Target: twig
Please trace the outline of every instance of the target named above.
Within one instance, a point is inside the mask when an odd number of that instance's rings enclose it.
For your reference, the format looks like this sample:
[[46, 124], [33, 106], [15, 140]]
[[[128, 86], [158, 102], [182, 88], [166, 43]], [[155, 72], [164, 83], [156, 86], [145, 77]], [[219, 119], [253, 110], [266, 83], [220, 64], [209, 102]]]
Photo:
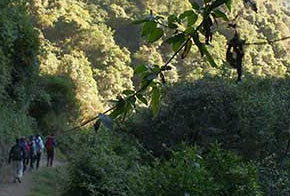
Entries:
[[[74, 127], [70, 129], [68, 129], [59, 133], [59, 134], [63, 134], [69, 132], [79, 129], [84, 126], [93, 121], [97, 119], [99, 116], [96, 116], [92, 118], [87, 120], [87, 121], [84, 122], [79, 125]], [[117, 107], [115, 106], [113, 107], [112, 107], [105, 111], [103, 114], [105, 114], [111, 111]]]
[[271, 44], [276, 42], [283, 41], [289, 39], [290, 39], [290, 36], [286, 37], [284, 37], [280, 39], [273, 40], [269, 40], [261, 42], [247, 43], [243, 44], [246, 45], [262, 45]]
[[[167, 67], [169, 64], [177, 55], [186, 45], [191, 38], [190, 36], [180, 47], [168, 60], [162, 67]], [[96, 116], [84, 122], [78, 126], [72, 128], [64, 131], [60, 133], [65, 133], [79, 129], [91, 122], [97, 119], [100, 116]], [[243, 44], [245, 45], [260, 45], [267, 44], [284, 40], [289, 39], [290, 39], [290, 36], [281, 39], [275, 40], [271, 40], [266, 42], [248, 43]], [[153, 79], [152, 79], [137, 91], [135, 93], [128, 97], [126, 98], [128, 99], [135, 96], [139, 93], [147, 88], [151, 83]], [[203, 20], [195, 30], [193, 33], [193, 34], [197, 32], [202, 26], [203, 25], [205, 20]], [[105, 114], [115, 109], [118, 106], [114, 105], [116, 106], [110, 108], [102, 114]], [[169, 28], [167, 25], [163, 24], [158, 21], [156, 21], [158, 24], [163, 26], [167, 28]], [[203, 17], [205, 18], [209, 17], [211, 10]], [[160, 69], [156, 74], [158, 75], [159, 74], [164, 70]], [[290, 139], [289, 141], [289, 146], [290, 144]], [[237, 18], [236, 16], [235, 20]]]
[[[83, 127], [93, 121], [97, 119], [100, 116], [96, 116], [92, 118], [91, 118], [77, 126], [67, 130], [61, 132], [58, 134], [61, 134], [77, 130]], [[168, 65], [177, 55], [185, 46], [189, 40], [192, 38], [188, 38], [182, 45], [171, 57], [162, 67], [167, 67]], [[149, 81], [137, 91], [133, 94], [126, 99], [128, 99], [135, 96], [139, 93], [146, 89], [151, 83], [153, 79]], [[110, 108], [103, 113], [104, 114], [105, 114], [115, 109], [118, 106], [114, 105], [116, 106]], [[157, 75], [161, 73], [164, 70], [160, 69], [160, 71], [156, 73]]]

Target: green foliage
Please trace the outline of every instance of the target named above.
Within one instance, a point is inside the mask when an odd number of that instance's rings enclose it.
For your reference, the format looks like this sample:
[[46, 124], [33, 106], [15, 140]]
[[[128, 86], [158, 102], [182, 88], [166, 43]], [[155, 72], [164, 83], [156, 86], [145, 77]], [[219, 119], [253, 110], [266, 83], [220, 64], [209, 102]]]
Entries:
[[289, 159], [287, 156], [286, 159], [283, 163], [281, 161], [277, 161], [277, 160], [276, 156], [272, 154], [259, 163], [259, 179], [261, 186], [265, 193], [265, 195], [287, 195], [290, 193], [289, 186]]
[[143, 194], [138, 193], [138, 195], [171, 195], [169, 196], [196, 195], [202, 196], [209, 195], [251, 195], [256, 196], [261, 195], [256, 177], [256, 168], [251, 164], [243, 163], [240, 158], [230, 153], [223, 150], [217, 145], [213, 145], [205, 155], [201, 155], [196, 148], [184, 147], [177, 151], [173, 151], [173, 154], [168, 161], [157, 161], [152, 168], [145, 184], [145, 190]]
[[30, 104], [29, 110], [29, 114], [36, 119], [39, 130], [44, 134], [48, 134], [52, 132], [60, 131], [62, 129], [66, 128], [66, 124], [70, 121], [77, 118], [78, 113], [79, 115], [77, 101], [75, 98], [75, 87], [72, 81], [68, 77], [64, 76], [42, 76], [40, 81], [38, 85], [35, 90], [34, 97]]
[[0, 12], [0, 84], [0, 115], [1, 119], [0, 134], [0, 141], [1, 153], [0, 168], [6, 160], [8, 151], [11, 145], [15, 142], [15, 138], [32, 135], [41, 130], [49, 132], [64, 126], [69, 121], [73, 119], [75, 114], [73, 110], [66, 107], [76, 108], [74, 97], [74, 85], [63, 77], [53, 77], [39, 76], [39, 62], [36, 56], [40, 53], [39, 48], [40, 44], [38, 31], [34, 27], [29, 12], [30, 11], [28, 2], [24, 0], [14, 1], [1, 1]]
[[169, 90], [162, 103], [160, 113], [154, 120], [149, 111], [143, 110], [137, 113], [141, 116], [130, 119], [128, 125], [130, 130], [144, 145], [148, 150], [152, 150], [155, 155], [167, 155], [168, 151], [162, 147], [163, 143], [170, 147], [178, 145], [181, 141], [185, 141], [190, 144], [198, 144], [207, 149], [208, 144], [218, 140], [225, 148], [234, 150], [240, 152], [246, 159], [261, 159], [266, 156], [270, 152], [280, 154], [281, 149], [287, 145], [289, 122], [288, 118], [290, 114], [287, 110], [289, 104], [288, 99], [289, 90], [287, 81], [273, 79], [262, 81], [253, 79], [240, 85], [236, 85], [215, 79], [206, 79], [198, 81], [194, 84], [186, 84], [174, 86]]
[[[72, 1], [61, 1], [54, 3], [50, 1], [46, 4], [40, 5], [35, 0], [31, 7], [32, 11], [35, 15], [35, 19], [37, 23], [38, 29], [43, 37], [42, 42], [42, 48], [43, 52], [39, 56], [41, 73], [45, 75], [69, 75], [75, 84], [76, 88], [77, 99], [80, 105], [81, 119], [85, 120], [94, 115], [102, 111], [107, 105], [107, 101], [115, 98], [115, 95], [120, 93], [126, 89], [133, 89], [131, 78], [134, 72], [129, 65], [131, 61], [130, 57], [130, 53], [126, 48], [122, 48], [117, 45], [113, 38], [113, 32], [106, 24], [100, 24], [102, 11], [98, 5], [70, 0]], [[96, 9], [101, 11], [97, 13]], [[99, 18], [95, 18], [97, 14]], [[71, 68], [70, 64], [74, 64]]]
[[0, 168], [7, 157], [8, 148], [7, 144], [11, 144], [15, 142], [15, 138], [28, 134], [32, 134], [36, 127], [35, 119], [28, 115], [29, 104], [33, 96], [33, 89], [35, 86], [37, 67], [36, 55], [38, 51], [39, 42], [38, 41], [37, 33], [34, 29], [27, 14], [27, 1], [17, 1], [12, 2], [10, 1], [1, 1], [0, 12], [0, 119], [1, 124], [0, 129], [0, 151], [1, 153]]
[[58, 69], [60, 74], [64, 74], [71, 78], [75, 86], [76, 90], [76, 98], [79, 102], [80, 114], [81, 118], [86, 119], [94, 115], [98, 112], [101, 112], [103, 108], [101, 106], [101, 100], [103, 100], [99, 97], [99, 93], [98, 91], [96, 82], [93, 77], [93, 71], [91, 67], [89, 62], [85, 56], [83, 52], [75, 50], [69, 54], [65, 54], [60, 65]]
[[24, 109], [20, 110], [15, 104], [2, 102], [0, 105], [0, 124], [1, 122], [0, 130], [0, 157], [1, 155], [0, 164], [0, 168], [2, 168], [3, 164], [7, 163], [8, 154], [10, 145], [6, 145], [9, 144], [14, 144], [15, 142], [15, 138], [18, 138], [23, 136], [24, 135], [31, 135], [37, 129], [35, 120], [31, 117], [27, 115], [27, 111], [23, 110]]
[[[5, 141], [13, 141], [13, 137], [31, 133], [38, 128], [45, 132], [58, 131], [73, 125], [77, 114], [81, 114], [77, 122], [84, 121], [101, 112], [95, 126], [97, 131], [101, 127], [97, 136], [85, 135], [76, 143], [81, 152], [75, 157], [71, 169], [72, 180], [69, 193], [95, 195], [183, 195], [187, 194], [202, 195], [259, 195], [256, 177], [256, 169], [231, 153], [210, 146], [211, 142], [219, 141], [223, 147], [239, 153], [246, 159], [258, 160], [260, 183], [267, 194], [285, 195], [289, 192], [287, 188], [288, 170], [281, 166], [286, 162], [277, 163], [289, 139], [289, 79], [281, 80], [274, 78], [284, 78], [288, 75], [289, 63], [287, 52], [289, 46], [287, 42], [264, 45], [247, 45], [244, 61], [244, 83], [237, 85], [228, 83], [235, 77], [234, 72], [224, 63], [226, 42], [233, 36], [234, 31], [228, 28], [228, 23], [240, 15], [235, 21], [242, 38], [248, 43], [277, 39], [288, 35], [290, 16], [277, 2], [257, 0], [258, 14], [248, 9], [241, 0], [188, 1], [170, 0], [89, 0], [85, 1], [69, 0], [50, 1], [32, 0], [28, 3], [22, 0], [12, 1], [2, 0], [0, 4], [0, 93], [2, 124], [0, 128], [0, 145]], [[100, 122], [111, 130], [121, 122], [113, 123], [112, 118], [123, 121], [130, 117], [130, 111], [139, 112], [139, 105], [148, 107], [151, 103], [153, 114], [146, 109], [141, 110], [144, 114], [130, 118], [129, 131], [137, 137], [146, 149], [143, 148], [126, 135], [104, 131]], [[157, 158], [149, 164], [139, 156], [142, 150], [152, 150], [154, 155], [165, 155], [166, 160]], [[201, 153], [194, 148], [186, 148], [172, 152], [169, 148], [179, 146], [181, 141], [201, 146]], [[168, 89], [169, 93], [163, 103], [164, 90], [159, 88], [177, 82], [196, 82], [192, 85], [178, 85]], [[67, 138], [60, 142], [67, 147], [76, 140]], [[142, 28], [129, 24], [137, 18], [144, 18], [133, 23], [142, 24]], [[215, 76], [226, 81], [202, 79], [209, 76]], [[140, 33], [149, 43], [154, 43], [149, 46], [139, 38]], [[104, 114], [104, 109], [112, 106], [111, 113]], [[213, 33], [213, 39], [210, 43], [213, 47], [206, 45]], [[140, 78], [133, 78], [133, 69]], [[28, 12], [33, 16], [33, 28]], [[268, 161], [269, 153], [274, 156]], [[176, 59], [170, 60], [172, 53]], [[39, 41], [42, 48], [39, 52]], [[41, 70], [38, 74], [38, 63]]]
[[[66, 64], [64, 56], [73, 53], [80, 53], [81, 55], [73, 55], [76, 61], [86, 57], [93, 74], [93, 78], [96, 82], [96, 88], [93, 84], [90, 89], [97, 101], [93, 104], [93, 99], [86, 100], [78, 98], [81, 105], [81, 111], [84, 120], [110, 106], [106, 101], [111, 100], [116, 100], [116, 95], [127, 89], [132, 89], [145, 86], [138, 79], [134, 78], [134, 83], [132, 82], [133, 70], [139, 63], [151, 66], [162, 67], [169, 57], [170, 53], [166, 44], [160, 44], [163, 40], [170, 45], [174, 52], [179, 51], [181, 58], [177, 54], [177, 59], [170, 62], [171, 71], [161, 71], [150, 76], [155, 82], [159, 78], [162, 82], [191, 81], [202, 78], [205, 74], [223, 77], [235, 77], [234, 71], [224, 63], [226, 40], [230, 39], [234, 32], [228, 28], [228, 22], [242, 12], [241, 16], [236, 21], [240, 35], [251, 43], [261, 38], [274, 39], [280, 36], [278, 31], [272, 31], [277, 27], [283, 30], [283, 24], [277, 22], [267, 15], [267, 11], [273, 11], [272, 7], [277, 8], [277, 16], [282, 17], [284, 22], [288, 18], [277, 4], [268, 1], [264, 3], [258, 2], [259, 8], [259, 13], [247, 11], [247, 8], [240, 10], [243, 5], [242, 0], [233, 3], [229, 0], [201, 1], [151, 1], [102, 1], [96, 0], [86, 1], [62, 0], [57, 3], [46, 1], [43, 5], [38, 1], [34, 0], [30, 10], [35, 14], [35, 19], [39, 30], [43, 36], [42, 45], [48, 45], [43, 48], [50, 52], [40, 57], [42, 71], [46, 74], [59, 74]], [[286, 53], [285, 46], [276, 46], [280, 44], [274, 44], [270, 46], [248, 46], [244, 60], [244, 75], [249, 78], [252, 73], [262, 76], [277, 75], [284, 77], [287, 73], [288, 62], [284, 57]], [[142, 29], [128, 24], [136, 18], [144, 18], [134, 23], [143, 24]], [[214, 47], [206, 46], [205, 41], [210, 38], [209, 32], [214, 34], [212, 43]], [[152, 44], [150, 48], [140, 41], [139, 33]], [[123, 111], [127, 112], [135, 107], [129, 105]], [[86, 115], [87, 109], [92, 107], [94, 111]], [[148, 14], [149, 8], [153, 12]], [[217, 20], [217, 24], [210, 25]], [[270, 21], [275, 23], [270, 26]], [[264, 19], [267, 24], [262, 23]], [[137, 98], [133, 97], [131, 101]]]
[[96, 135], [85, 131], [81, 134], [75, 144], [76, 152], [73, 156], [71, 165], [70, 174], [71, 181], [69, 185], [67, 195], [113, 195], [134, 195], [129, 188], [139, 181], [139, 171], [146, 169], [137, 163], [140, 158], [138, 150], [134, 145], [134, 141], [121, 135], [101, 129]]
[[36, 56], [38, 49], [39, 42], [38, 41], [37, 34], [30, 22], [30, 18], [26, 15], [26, 11], [24, 7], [17, 1], [15, 5], [7, 5], [6, 10], [1, 7], [0, 32], [0, 38], [1, 72], [1, 81], [0, 88], [2, 89], [0, 97], [5, 94], [9, 96], [16, 101], [26, 101], [22, 99], [27, 99], [29, 95], [23, 89], [24, 87], [29, 88], [35, 77], [34, 75], [37, 71]]
[[123, 133], [108, 132], [101, 128], [97, 134], [93, 136], [90, 132], [82, 134], [75, 146], [78, 150], [70, 167], [70, 176], [72, 181], [69, 183], [67, 195], [132, 195], [182, 195], [186, 194], [195, 195], [230, 195], [233, 193], [236, 195], [260, 195], [259, 187], [257, 183], [255, 167], [251, 164], [245, 163], [238, 157], [230, 153], [223, 150], [217, 145], [213, 145], [207, 154], [203, 155], [195, 148], [182, 146], [179, 150], [172, 151], [172, 155], [168, 160], [164, 160], [157, 158], [152, 159], [149, 163], [141, 159], [146, 154], [141, 153], [142, 147], [136, 143], [134, 139]]

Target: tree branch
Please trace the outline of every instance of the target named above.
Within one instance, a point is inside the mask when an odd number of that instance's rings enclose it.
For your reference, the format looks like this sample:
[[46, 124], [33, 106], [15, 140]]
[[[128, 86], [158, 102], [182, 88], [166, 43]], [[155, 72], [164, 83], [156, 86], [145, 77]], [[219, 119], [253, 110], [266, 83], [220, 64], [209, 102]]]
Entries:
[[260, 42], [248, 43], [243, 44], [245, 45], [262, 45], [271, 44], [276, 42], [283, 41], [289, 39], [290, 39], [290, 36], [286, 37], [284, 37], [280, 39], [270, 40]]
[[[97, 119], [98, 119], [99, 116], [98, 115], [82, 123], [81, 124], [70, 129], [65, 130], [59, 133], [61, 134], [69, 132], [74, 131], [83, 127], [93, 121]], [[162, 67], [167, 67], [169, 64], [177, 55], [186, 45], [187, 43], [191, 38], [190, 36], [182, 45], [170, 58]], [[153, 80], [153, 79], [149, 81], [137, 91], [133, 94], [126, 98], [129, 99], [135, 96], [139, 93], [143, 91], [150, 85]], [[117, 106], [115, 105], [104, 112], [103, 114], [108, 114], [106, 113], [110, 112], [116, 108]], [[157, 75], [160, 74], [160, 73], [165, 70], [160, 69], [160, 71], [156, 73]]]

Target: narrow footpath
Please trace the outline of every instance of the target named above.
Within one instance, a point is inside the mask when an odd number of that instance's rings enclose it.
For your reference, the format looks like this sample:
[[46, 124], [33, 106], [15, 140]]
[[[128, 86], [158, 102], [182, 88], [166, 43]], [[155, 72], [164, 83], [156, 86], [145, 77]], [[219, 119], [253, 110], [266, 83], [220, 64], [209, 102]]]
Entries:
[[5, 184], [0, 186], [0, 196], [29, 196], [29, 193], [32, 181], [32, 173], [30, 172], [26, 172], [22, 179], [22, 183], [17, 183], [9, 182]]
[[[23, 182], [19, 183], [13, 183], [12, 181], [12, 177], [7, 176], [6, 178], [6, 182], [4, 184], [0, 184], [0, 196], [29, 196], [30, 194], [30, 190], [32, 186], [33, 180], [33, 174], [39, 171], [37, 171], [33, 170], [35, 171], [31, 171], [25, 172], [25, 173], [21, 180]], [[62, 163], [56, 160], [55, 161], [54, 167], [61, 166], [62, 164]], [[45, 162], [43, 158], [42, 161], [41, 166], [44, 167], [45, 167], [46, 161]], [[7, 174], [11, 173], [10, 169], [12, 168], [8, 167], [5, 169], [7, 170]]]

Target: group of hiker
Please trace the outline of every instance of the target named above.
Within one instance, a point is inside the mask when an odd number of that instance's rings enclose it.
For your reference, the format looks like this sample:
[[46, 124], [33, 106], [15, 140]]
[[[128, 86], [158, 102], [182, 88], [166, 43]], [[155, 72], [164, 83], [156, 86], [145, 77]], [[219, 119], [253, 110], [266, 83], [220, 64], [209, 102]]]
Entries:
[[56, 143], [55, 138], [53, 133], [46, 138], [45, 144], [43, 141], [40, 135], [32, 136], [28, 138], [24, 137], [18, 138], [16, 140], [16, 144], [10, 149], [8, 163], [10, 164], [12, 163], [13, 174], [14, 178], [14, 182], [18, 182], [21, 183], [21, 179], [23, 175], [28, 168], [29, 166], [30, 170], [38, 169], [39, 168], [42, 155], [42, 154], [46, 149], [47, 157], [47, 166], [53, 167], [54, 154], [54, 150], [56, 146]]

